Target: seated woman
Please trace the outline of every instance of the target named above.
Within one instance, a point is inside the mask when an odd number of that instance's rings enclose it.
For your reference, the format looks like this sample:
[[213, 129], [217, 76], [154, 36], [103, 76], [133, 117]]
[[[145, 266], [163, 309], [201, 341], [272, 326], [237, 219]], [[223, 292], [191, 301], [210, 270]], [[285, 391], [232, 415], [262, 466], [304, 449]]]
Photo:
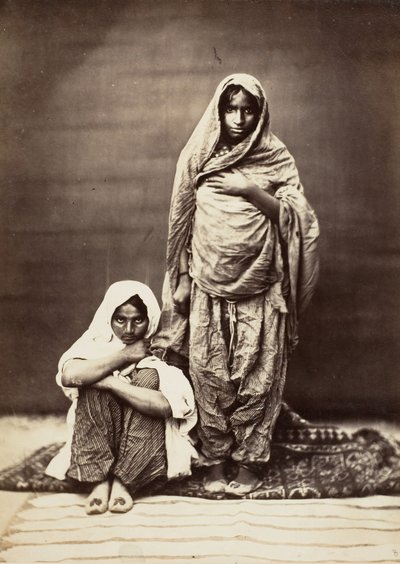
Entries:
[[47, 467], [46, 474], [59, 479], [69, 478], [94, 485], [85, 507], [88, 514], [104, 513], [108, 509], [113, 512], [127, 512], [133, 505], [132, 495], [139, 489], [152, 483], [190, 474], [191, 459], [197, 455], [187, 435], [196, 423], [196, 412], [192, 388], [180, 369], [168, 365], [154, 356], [148, 356], [146, 342], [156, 331], [160, 314], [158, 303], [151, 289], [142, 283], [128, 280], [114, 283], [110, 286], [87, 331], [62, 355], [56, 380], [72, 403], [67, 419], [71, 432], [68, 441]]

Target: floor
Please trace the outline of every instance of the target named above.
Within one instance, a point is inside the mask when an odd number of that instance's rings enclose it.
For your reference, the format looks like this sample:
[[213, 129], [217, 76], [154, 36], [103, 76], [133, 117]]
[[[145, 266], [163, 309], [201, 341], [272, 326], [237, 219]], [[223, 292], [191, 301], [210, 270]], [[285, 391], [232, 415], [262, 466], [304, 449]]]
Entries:
[[[0, 528], [2, 532], [2, 542], [0, 546], [0, 562], [101, 562], [139, 564], [203, 562], [208, 564], [227, 563], [238, 564], [250, 562], [291, 564], [295, 562], [304, 563], [383, 563], [400, 562], [400, 497], [378, 496], [340, 500], [303, 500], [273, 501], [229, 500], [221, 501], [163, 496], [139, 499], [130, 513], [121, 515], [86, 516], [83, 505], [84, 497], [74, 494], [20, 494], [12, 492], [0, 492]], [[63, 439], [65, 435], [64, 419], [57, 417], [2, 417], [0, 421], [0, 466], [4, 467], [16, 462], [40, 446]], [[379, 423], [379, 429], [399, 435], [399, 429], [387, 424]]]
[[[65, 422], [65, 417], [61, 416], [4, 416], [0, 418], [0, 468], [4, 468], [12, 465], [18, 462], [40, 447], [50, 443], [64, 440], [66, 435]], [[9, 492], [0, 491], [0, 532], [2, 537], [10, 519], [14, 516], [18, 508], [23, 505], [30, 495], [25, 493]]]

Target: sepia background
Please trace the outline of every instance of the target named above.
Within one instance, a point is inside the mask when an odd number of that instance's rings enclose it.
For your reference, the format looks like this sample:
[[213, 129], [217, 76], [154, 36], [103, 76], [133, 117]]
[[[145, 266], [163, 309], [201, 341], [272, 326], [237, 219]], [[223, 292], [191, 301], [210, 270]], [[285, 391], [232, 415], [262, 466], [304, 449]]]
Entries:
[[236, 71], [254, 74], [264, 85], [269, 102], [273, 132], [284, 142], [295, 157], [308, 198], [320, 218], [321, 275], [317, 292], [301, 323], [300, 344], [291, 362], [285, 398], [302, 414], [323, 417], [331, 415], [389, 417], [397, 411], [400, 399], [399, 370], [400, 307], [399, 272], [400, 164], [400, 5], [394, 2], [376, 1], [195, 0], [181, 1], [7, 0], [0, 5], [1, 142], [0, 147], [1, 202], [0, 211], [0, 316], [0, 414], [63, 412], [68, 404], [54, 381], [57, 362], [63, 351], [86, 329], [109, 283], [129, 278], [149, 283], [159, 298], [164, 271], [169, 201], [177, 156], [208, 103], [220, 79]]

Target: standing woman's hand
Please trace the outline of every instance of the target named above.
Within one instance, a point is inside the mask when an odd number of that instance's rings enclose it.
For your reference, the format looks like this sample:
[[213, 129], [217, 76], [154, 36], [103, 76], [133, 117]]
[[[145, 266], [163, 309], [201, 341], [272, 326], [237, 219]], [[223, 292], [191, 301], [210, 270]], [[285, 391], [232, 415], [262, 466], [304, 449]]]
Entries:
[[173, 295], [174, 310], [178, 313], [186, 317], [189, 315], [190, 307], [191, 281], [190, 277], [188, 273], [182, 273], [179, 277], [179, 281], [176, 290]]
[[256, 185], [247, 178], [244, 174], [237, 170], [231, 170], [229, 171], [223, 171], [212, 175], [205, 180], [206, 187], [207, 186], [214, 189], [218, 193], [229, 195], [246, 197], [248, 192], [252, 190]]
[[235, 196], [241, 196], [260, 210], [263, 214], [277, 225], [279, 225], [280, 211], [280, 203], [278, 199], [264, 191], [256, 184], [250, 180], [238, 170], [234, 169], [230, 171], [224, 171], [211, 176], [205, 180], [206, 186], [213, 188], [215, 192]]

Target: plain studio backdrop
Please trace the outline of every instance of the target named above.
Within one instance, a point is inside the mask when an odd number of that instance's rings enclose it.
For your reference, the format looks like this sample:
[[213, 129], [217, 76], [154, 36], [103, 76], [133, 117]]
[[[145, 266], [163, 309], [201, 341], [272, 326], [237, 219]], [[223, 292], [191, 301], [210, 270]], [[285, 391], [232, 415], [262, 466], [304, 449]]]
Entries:
[[295, 158], [308, 199], [317, 212], [321, 227], [321, 274], [317, 293], [301, 322], [300, 345], [291, 362], [285, 398], [301, 413], [323, 418], [331, 415], [388, 417], [395, 413], [400, 401], [400, 387], [398, 383], [400, 324], [399, 318], [400, 130], [400, 5], [396, 2], [375, 1], [183, 0], [177, 1], [7, 0], [0, 7], [1, 161], [1, 240], [0, 295], [1, 310], [0, 407], [1, 414], [61, 412], [69, 405], [53, 380], [60, 355], [86, 329], [109, 284], [120, 279], [137, 279], [150, 284], [159, 298], [164, 274], [169, 202], [177, 157], [208, 103], [220, 79], [234, 72], [247, 72], [258, 77], [267, 91], [273, 132], [286, 143]]

